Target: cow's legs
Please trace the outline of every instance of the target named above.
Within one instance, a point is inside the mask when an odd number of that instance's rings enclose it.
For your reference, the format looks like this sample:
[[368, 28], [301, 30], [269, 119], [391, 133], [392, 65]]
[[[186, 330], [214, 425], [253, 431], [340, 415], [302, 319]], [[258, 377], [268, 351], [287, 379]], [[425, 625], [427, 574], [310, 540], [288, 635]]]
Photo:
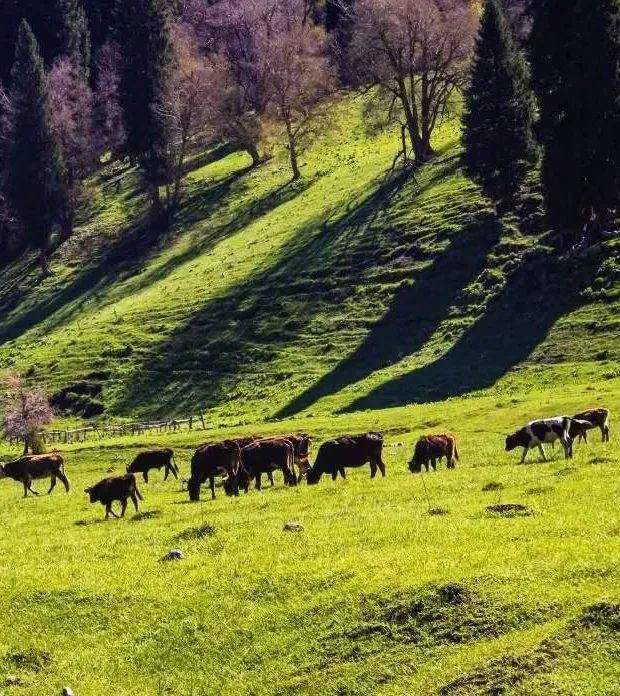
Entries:
[[28, 490], [36, 496], [37, 496], [40, 494], [32, 488], [32, 479], [29, 477], [26, 479], [28, 483]]
[[434, 472], [436, 472], [437, 468], [436, 464], [436, 460], [437, 459], [433, 458], [431, 460], [431, 465], [433, 469]]
[[[138, 504], [138, 500], [135, 492], [132, 492], [130, 496], [135, 508], [135, 509], [137, 513], [139, 509]], [[126, 506], [126, 501], [125, 504]]]
[[267, 474], [270, 485], [270, 487], [274, 487], [275, 484], [274, 479], [273, 471], [268, 471]]
[[370, 468], [371, 474], [370, 472], [370, 477], [372, 480], [376, 476], [377, 470], [377, 466], [375, 462], [371, 461], [370, 464]]
[[148, 484], [148, 470], [144, 470], [146, 471], [143, 471], [143, 476], [144, 482]]
[[376, 464], [382, 475], [382, 477], [386, 477], [386, 468], [381, 458], [378, 458]]
[[26, 479], [22, 480], [22, 481], [24, 489], [24, 496], [22, 497], [27, 498], [28, 496], [28, 485]]
[[215, 478], [214, 476], [210, 476], [209, 478], [211, 494], [212, 494], [212, 499], [214, 500], [216, 496], [215, 495]]
[[108, 502], [105, 507], [106, 511], [106, 513], [105, 518], [108, 519], [111, 513], [111, 515], [116, 518], [120, 517], [113, 511], [111, 502]]
[[568, 438], [562, 438], [561, 442], [564, 450], [565, 458], [565, 459], [569, 459], [572, 458], [573, 454], [572, 449], [572, 441]]
[[255, 477], [255, 481], [256, 489], [260, 491], [261, 489], [262, 483], [261, 478], [262, 480], [262, 476], [261, 473], [257, 473]]
[[169, 468], [168, 465], [165, 465], [164, 477], [164, 481], [168, 479], [169, 472]]
[[341, 465], [341, 466], [338, 467], [338, 470], [340, 474], [343, 479], [346, 479], [346, 474], [345, 467]]
[[538, 448], [542, 457], [543, 461], [545, 461], [546, 463], [547, 460], [544, 448], [542, 443], [538, 443]]
[[59, 470], [56, 474], [56, 476], [63, 484], [67, 493], [70, 491], [70, 486], [69, 482], [67, 478], [63, 472]]
[[127, 498], [124, 498], [120, 501], [121, 505], [121, 515], [119, 516], [123, 517], [126, 515], [125, 514], [127, 506]]
[[175, 479], [178, 479], [178, 475], [173, 465], [167, 465], [166, 468], [166, 472], [164, 478], [165, 480], [166, 478], [167, 480], [169, 472], [170, 474], [171, 472]]
[[56, 485], [57, 480], [55, 475], [53, 475], [49, 478], [51, 478], [50, 485], [50, 487], [47, 494], [50, 495]]
[[602, 426], [601, 427], [602, 437], [602, 441], [605, 442], [609, 442], [610, 440], [609, 426], [608, 425], [604, 425]]
[[523, 448], [523, 452], [522, 457], [520, 461], [520, 464], [524, 464], [527, 454], [529, 450], [529, 446], [528, 448], [527, 446]]
[[336, 480], [338, 476], [338, 471], [340, 471], [336, 468], [335, 468], [332, 473], [331, 476], [332, 476], [332, 480], [334, 481]]

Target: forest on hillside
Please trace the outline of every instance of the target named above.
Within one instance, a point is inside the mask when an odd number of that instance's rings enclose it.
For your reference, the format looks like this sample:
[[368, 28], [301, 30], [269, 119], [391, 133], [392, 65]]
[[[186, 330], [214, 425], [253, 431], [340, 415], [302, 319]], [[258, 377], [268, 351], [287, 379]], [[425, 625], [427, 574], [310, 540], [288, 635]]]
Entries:
[[546, 225], [555, 230], [557, 247], [585, 247], [612, 233], [620, 188], [620, 9], [617, 0], [563, 2], [555, 0], [324, 0], [136, 0], [131, 2], [106, 0], [11, 0], [0, 7], [0, 259], [5, 262], [28, 249], [37, 251], [43, 273], [49, 273], [49, 256], [72, 236], [76, 215], [89, 209], [89, 178], [103, 165], [117, 159], [135, 164], [150, 202], [150, 225], [167, 227], [173, 220], [182, 192], [189, 159], [213, 143], [248, 152], [255, 167], [269, 159], [275, 146], [286, 149], [293, 181], [302, 175], [303, 154], [315, 138], [332, 127], [327, 106], [346, 90], [372, 93], [367, 113], [376, 128], [398, 125], [401, 134], [400, 149], [394, 153], [394, 168], [414, 169], [433, 158], [433, 133], [447, 116], [462, 112], [465, 166], [503, 213], [513, 208], [526, 178], [544, 191]]

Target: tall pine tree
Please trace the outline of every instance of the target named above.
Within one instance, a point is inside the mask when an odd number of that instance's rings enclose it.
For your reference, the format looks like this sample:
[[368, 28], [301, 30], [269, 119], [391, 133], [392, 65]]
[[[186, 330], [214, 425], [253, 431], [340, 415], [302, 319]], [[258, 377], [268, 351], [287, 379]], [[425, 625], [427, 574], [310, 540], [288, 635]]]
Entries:
[[57, 6], [59, 29], [59, 42], [58, 53], [70, 57], [79, 75], [84, 81], [88, 81], [90, 73], [91, 52], [90, 35], [86, 14], [80, 0], [57, 0]]
[[570, 0], [535, 0], [531, 6], [533, 25], [531, 37], [531, 57], [534, 85], [538, 97], [540, 112], [538, 131], [544, 149], [542, 175], [548, 216], [555, 229], [576, 230], [593, 211], [602, 218], [619, 202], [620, 161], [620, 3], [616, 0]]
[[160, 208], [159, 186], [168, 180], [168, 158], [170, 133], [166, 105], [166, 94], [170, 72], [172, 49], [171, 45], [169, 4], [168, 0], [118, 0], [116, 8], [116, 36], [122, 56], [120, 94], [126, 132], [126, 142], [128, 154], [139, 162], [151, 195], [154, 212]]
[[42, 58], [35, 37], [25, 19], [20, 25], [12, 74], [13, 139], [9, 154], [8, 179], [8, 191], [12, 204], [20, 219], [29, 243], [33, 247], [40, 250], [42, 265], [47, 268], [47, 255], [51, 233], [55, 224], [64, 224], [67, 217], [67, 192], [61, 150], [52, 130], [50, 110]]
[[485, 0], [480, 30], [477, 41], [471, 81], [467, 91], [463, 125], [464, 158], [467, 169], [473, 178], [479, 180], [489, 195], [500, 198], [513, 192], [522, 180], [527, 164], [534, 159], [536, 150], [532, 129], [535, 116], [535, 107], [527, 64], [516, 46], [498, 0]]

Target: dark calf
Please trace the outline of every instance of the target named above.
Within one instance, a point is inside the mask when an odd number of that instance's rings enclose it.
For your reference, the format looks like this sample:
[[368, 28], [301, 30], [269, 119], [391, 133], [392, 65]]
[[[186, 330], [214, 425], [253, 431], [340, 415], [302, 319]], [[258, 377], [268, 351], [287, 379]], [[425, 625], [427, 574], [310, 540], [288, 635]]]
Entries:
[[236, 475], [233, 480], [228, 479], [225, 483], [225, 490], [228, 495], [237, 494], [240, 488], [247, 492], [251, 481], [255, 480], [257, 489], [261, 489], [261, 477], [265, 472], [273, 483], [273, 472], [279, 469], [283, 473], [285, 484], [290, 485], [296, 485], [297, 481], [293, 468], [295, 453], [293, 444], [286, 438], [258, 440], [242, 448], [240, 454], [240, 465]]
[[11, 478], [22, 483], [24, 488], [24, 497], [27, 497], [29, 491], [35, 495], [39, 495], [32, 487], [32, 481], [40, 479], [50, 478], [51, 482], [48, 494], [52, 492], [59, 478], [68, 493], [70, 489], [70, 484], [64, 473], [64, 460], [59, 454], [25, 455], [19, 459], [0, 466], [0, 478]]
[[104, 518], [108, 519], [111, 513], [115, 518], [120, 518], [112, 509], [112, 502], [119, 501], [121, 505], [121, 513], [120, 517], [124, 517], [127, 505], [127, 500], [131, 499], [135, 507], [136, 513], [138, 510], [138, 499], [143, 499], [137, 487], [136, 479], [134, 473], [129, 473], [124, 475], [105, 479], [90, 487], [85, 489], [85, 493], [89, 495], [90, 502], [93, 503], [99, 502], [105, 506], [106, 513]]
[[160, 470], [165, 468], [164, 479], [166, 481], [171, 472], [175, 479], [178, 478], [178, 469], [174, 461], [174, 453], [172, 449], [164, 448], [139, 453], [127, 468], [127, 473], [142, 474], [145, 483], [148, 483], [148, 474], [150, 470], [155, 469]]
[[196, 501], [200, 500], [200, 486], [208, 480], [210, 485], [212, 499], [215, 499], [215, 477], [220, 476], [226, 476], [228, 480], [232, 481], [237, 473], [239, 467], [240, 453], [240, 446], [234, 440], [228, 440], [223, 442], [207, 444], [198, 448], [191, 459], [191, 474], [188, 484], [189, 500]]
[[319, 481], [323, 474], [330, 474], [334, 481], [337, 477], [339, 472], [342, 478], [346, 478], [345, 468], [357, 468], [369, 463], [371, 471], [371, 478], [375, 477], [377, 470], [381, 471], [382, 476], [385, 476], [385, 466], [382, 459], [383, 436], [379, 433], [372, 432], [359, 435], [341, 437], [325, 442], [320, 446], [315, 463], [308, 471], [306, 476], [308, 484], [313, 485]]
[[591, 430], [597, 427], [601, 430], [602, 440], [604, 442], [609, 442], [610, 438], [609, 425], [610, 413], [609, 409], [602, 407], [596, 408], [588, 409], [575, 415], [572, 419], [579, 421], [585, 421], [591, 424]]
[[424, 436], [418, 440], [415, 447], [412, 459], [409, 463], [409, 470], [413, 473], [420, 473], [423, 465], [429, 472], [429, 465], [436, 471], [437, 460], [440, 460], [445, 457], [447, 461], [447, 468], [451, 469], [455, 468], [455, 462], [459, 461], [459, 456], [457, 444], [455, 436], [450, 433], [439, 434]]

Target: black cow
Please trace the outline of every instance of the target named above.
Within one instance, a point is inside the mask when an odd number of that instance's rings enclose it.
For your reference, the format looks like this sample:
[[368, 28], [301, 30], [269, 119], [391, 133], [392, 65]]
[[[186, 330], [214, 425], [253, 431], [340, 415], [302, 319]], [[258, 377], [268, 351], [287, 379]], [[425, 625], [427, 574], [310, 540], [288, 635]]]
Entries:
[[371, 478], [375, 477], [377, 470], [381, 471], [382, 476], [385, 476], [385, 466], [382, 459], [383, 436], [379, 433], [372, 432], [364, 434], [349, 436], [343, 436], [323, 443], [320, 447], [314, 464], [308, 471], [306, 476], [308, 484], [312, 485], [317, 484], [323, 474], [331, 474], [333, 481], [337, 478], [338, 472], [344, 478], [346, 478], [345, 468], [357, 468], [369, 463], [371, 472]]
[[52, 492], [59, 478], [68, 493], [70, 489], [70, 484], [64, 473], [64, 460], [59, 454], [54, 454], [29, 455], [0, 466], [0, 478], [11, 478], [22, 483], [24, 488], [24, 497], [27, 497], [29, 491], [35, 495], [39, 495], [32, 487], [33, 480], [50, 478], [51, 482], [48, 494]]
[[112, 509], [112, 502], [119, 501], [121, 505], [121, 513], [120, 517], [124, 517], [127, 505], [127, 500], [131, 499], [135, 507], [136, 513], [138, 510], [138, 499], [143, 499], [137, 487], [136, 478], [132, 472], [121, 476], [107, 478], [84, 490], [89, 496], [90, 502], [93, 503], [99, 502], [105, 506], [106, 513], [104, 518], [108, 519], [110, 514], [117, 518], [120, 518]]
[[240, 488], [248, 492], [251, 480], [255, 480], [257, 489], [261, 489], [261, 477], [263, 473], [268, 474], [272, 482], [273, 472], [278, 469], [282, 471], [285, 483], [289, 485], [297, 485], [297, 480], [295, 476], [293, 467], [295, 456], [294, 446], [288, 439], [280, 438], [258, 440], [242, 448], [240, 454], [240, 465], [234, 479], [227, 479], [225, 483], [225, 490], [228, 495], [237, 494]]
[[222, 442], [206, 444], [198, 448], [191, 459], [191, 474], [188, 484], [189, 500], [196, 501], [200, 500], [200, 489], [202, 484], [209, 480], [212, 497], [215, 500], [215, 477], [220, 476], [225, 476], [232, 481], [237, 473], [239, 467], [240, 451], [239, 445], [233, 440], [227, 440]]
[[543, 444], [550, 443], [560, 440], [563, 447], [566, 459], [572, 458], [572, 441], [569, 434], [571, 419], [565, 415], [553, 418], [545, 419], [530, 422], [515, 433], [506, 437], [506, 451], [510, 451], [518, 447], [523, 447], [523, 453], [520, 463], [524, 463], [528, 451], [537, 446], [544, 461], [547, 461]]
[[148, 483], [148, 474], [151, 469], [161, 470], [161, 468], [165, 468], [164, 479], [165, 481], [171, 472], [176, 480], [178, 477], [178, 469], [174, 460], [174, 453], [172, 449], [166, 448], [159, 449], [141, 452], [137, 454], [133, 461], [127, 468], [127, 473], [133, 473], [135, 474], [142, 473], [145, 483]]

